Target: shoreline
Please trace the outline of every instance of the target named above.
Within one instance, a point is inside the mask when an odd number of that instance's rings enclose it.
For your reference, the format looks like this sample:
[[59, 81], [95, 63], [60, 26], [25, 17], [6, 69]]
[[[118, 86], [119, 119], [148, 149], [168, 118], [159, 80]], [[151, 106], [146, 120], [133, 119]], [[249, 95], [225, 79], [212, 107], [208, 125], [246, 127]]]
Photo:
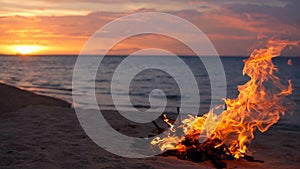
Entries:
[[[172, 157], [162, 157], [158, 156], [142, 159], [132, 159], [120, 157], [112, 154], [99, 147], [88, 137], [79, 124], [76, 114], [70, 103], [65, 101], [47, 96], [38, 95], [15, 87], [0, 83], [0, 168], [57, 168], [152, 168], [156, 169], [171, 168], [175, 169], [184, 168], [194, 169], [199, 168], [214, 168], [209, 161], [198, 163], [180, 160]], [[234, 160], [232, 161], [224, 160], [227, 164], [228, 168], [294, 168], [299, 168], [300, 164], [300, 134], [299, 130], [290, 131], [274, 126], [265, 133], [256, 132], [255, 138], [250, 146], [251, 149], [256, 151], [253, 155], [256, 159], [266, 161], [262, 163], [249, 162], [244, 160]], [[115, 129], [132, 135], [137, 136], [146, 130], [150, 132], [156, 128], [153, 125], [139, 126], [132, 125], [127, 121], [123, 121], [115, 117], [113, 111], [107, 111], [107, 116]]]
[[53, 106], [71, 107], [72, 103], [69, 103], [69, 102], [62, 99], [52, 97], [44, 95], [37, 94], [14, 86], [3, 83], [0, 83], [0, 89], [1, 93], [0, 100], [1, 105], [0, 106], [0, 112], [7, 111], [15, 111], [25, 106], [30, 105], [47, 105], [49, 104]]

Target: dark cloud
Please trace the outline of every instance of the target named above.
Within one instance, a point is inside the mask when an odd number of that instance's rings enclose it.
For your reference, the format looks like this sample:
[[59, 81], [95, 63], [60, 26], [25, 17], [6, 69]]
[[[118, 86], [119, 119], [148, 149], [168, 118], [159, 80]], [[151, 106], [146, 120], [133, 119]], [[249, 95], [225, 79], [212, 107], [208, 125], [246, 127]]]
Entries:
[[258, 19], [262, 18], [276, 20], [282, 23], [290, 24], [300, 26], [300, 1], [298, 0], [293, 0], [291, 1], [286, 1], [287, 3], [286, 5], [282, 7], [265, 5], [251, 4], [231, 4], [227, 6], [228, 9], [236, 13], [241, 14], [246, 14], [250, 15], [254, 18]]

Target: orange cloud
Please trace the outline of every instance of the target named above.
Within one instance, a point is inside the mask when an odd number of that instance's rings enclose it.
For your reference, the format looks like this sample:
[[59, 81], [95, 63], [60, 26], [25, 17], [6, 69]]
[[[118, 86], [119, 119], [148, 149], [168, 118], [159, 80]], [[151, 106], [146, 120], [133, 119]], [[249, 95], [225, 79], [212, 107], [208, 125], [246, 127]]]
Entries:
[[117, 55], [121, 53], [124, 54], [128, 55], [142, 49], [155, 48], [163, 49], [171, 52], [177, 55], [195, 55], [188, 47], [181, 42], [175, 39], [166, 36], [154, 34], [145, 34], [143, 35], [135, 36], [124, 40], [115, 45], [109, 52], [108, 55]]
[[[184, 18], [190, 21], [203, 31], [208, 36], [215, 46], [220, 55], [248, 55], [252, 47], [258, 40], [258, 36], [263, 37], [276, 36], [293, 40], [300, 40], [300, 24], [297, 24], [299, 17], [292, 15], [290, 19], [286, 19], [290, 14], [287, 8], [293, 8], [288, 6], [280, 7], [268, 7], [265, 12], [261, 6], [254, 6], [255, 11], [251, 11], [249, 4], [242, 4], [236, 5], [229, 3], [222, 6], [218, 5], [216, 1], [207, 2], [198, 4], [194, 1], [185, 2], [178, 0], [175, 3], [183, 3], [188, 7], [193, 4], [193, 8], [188, 8], [184, 10], [161, 10]], [[156, 8], [143, 8], [142, 4], [140, 8], [135, 8], [132, 13], [127, 11], [113, 12], [92, 12], [88, 14], [75, 13], [59, 16], [9, 16], [4, 16], [0, 17], [0, 44], [1, 53], [13, 54], [16, 53], [7, 47], [14, 45], [37, 45], [46, 47], [39, 51], [39, 54], [78, 54], [81, 49], [88, 38], [103, 25], [119, 17], [139, 11], [160, 11]], [[189, 55], [193, 53], [181, 43], [171, 38], [154, 35], [145, 35], [130, 38], [116, 45], [110, 52], [112, 54], [128, 54], [136, 50], [154, 47], [166, 49], [181, 55]], [[31, 6], [36, 10], [43, 12], [50, 9], [47, 7], [43, 7]], [[105, 46], [105, 42], [99, 46], [99, 54], [104, 51]], [[278, 16], [274, 14], [282, 8], [285, 12]], [[296, 47], [294, 55], [300, 55], [300, 50]], [[113, 37], [106, 37], [108, 42]], [[152, 6], [155, 7], [159, 5], [157, 4]], [[91, 0], [90, 3], [96, 3]], [[71, 2], [67, 0], [63, 2]], [[202, 5], [206, 5], [205, 9]]]

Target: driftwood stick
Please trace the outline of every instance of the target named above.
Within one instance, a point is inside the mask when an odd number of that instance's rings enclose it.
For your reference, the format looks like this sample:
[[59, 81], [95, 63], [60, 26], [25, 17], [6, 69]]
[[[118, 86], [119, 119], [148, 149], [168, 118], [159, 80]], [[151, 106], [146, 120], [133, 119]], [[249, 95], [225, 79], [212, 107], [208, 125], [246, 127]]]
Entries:
[[177, 107], [177, 113], [180, 114], [180, 107]]
[[211, 152], [206, 152], [206, 154], [208, 158], [213, 164], [217, 169], [222, 169], [227, 167], [227, 164], [223, 162], [216, 156]]
[[177, 113], [179, 117], [180, 123], [182, 120], [180, 114], [180, 107], [177, 107]]
[[243, 158], [250, 162], [258, 162], [263, 163], [265, 162], [261, 160], [257, 160], [253, 157], [248, 155], [244, 155], [244, 157]]
[[158, 131], [158, 133], [162, 133], [165, 129], [162, 128], [158, 126], [158, 124], [154, 121], [152, 121], [152, 122], [157, 129]]

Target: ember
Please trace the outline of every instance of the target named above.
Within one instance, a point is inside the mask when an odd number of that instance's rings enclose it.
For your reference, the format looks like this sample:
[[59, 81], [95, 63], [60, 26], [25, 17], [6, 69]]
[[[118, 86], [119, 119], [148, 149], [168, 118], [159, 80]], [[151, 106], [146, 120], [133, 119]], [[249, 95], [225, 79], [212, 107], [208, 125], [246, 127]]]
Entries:
[[[289, 80], [286, 86], [273, 72], [279, 71], [272, 62], [272, 58], [279, 56], [284, 48], [289, 45], [295, 46], [299, 43], [281, 40], [269, 40], [266, 49], [258, 49], [253, 51], [249, 58], [245, 61], [245, 65], [242, 73], [249, 76], [250, 80], [243, 85], [238, 86], [239, 95], [234, 99], [224, 99], [226, 107], [220, 116], [213, 112], [221, 107], [214, 109], [200, 117], [189, 116], [189, 118], [183, 120], [177, 124], [170, 123], [169, 119], [165, 117], [165, 121], [171, 128], [170, 132], [163, 138], [157, 137], [150, 144], [158, 146], [163, 156], [175, 156], [181, 159], [197, 162], [208, 160], [212, 161], [216, 168], [223, 168], [227, 165], [220, 160], [227, 159], [236, 159], [243, 158], [249, 161], [263, 162], [253, 158], [247, 147], [254, 138], [254, 132], [257, 128], [261, 132], [265, 132], [280, 119], [280, 115], [284, 115], [287, 111], [285, 103], [286, 96], [292, 94], [292, 84]], [[174, 133], [179, 130], [183, 132], [184, 136], [180, 137]], [[200, 143], [198, 140], [206, 137], [206, 142]]]

